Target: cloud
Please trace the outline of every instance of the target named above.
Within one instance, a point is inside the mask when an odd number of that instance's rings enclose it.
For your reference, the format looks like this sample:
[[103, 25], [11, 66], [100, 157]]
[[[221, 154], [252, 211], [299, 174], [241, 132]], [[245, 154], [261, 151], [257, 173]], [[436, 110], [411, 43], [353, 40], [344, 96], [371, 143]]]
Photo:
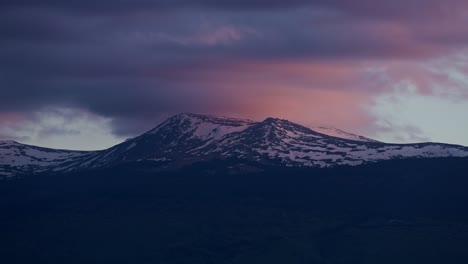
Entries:
[[379, 122], [374, 126], [374, 132], [381, 137], [385, 137], [389, 142], [410, 143], [423, 142], [428, 142], [431, 140], [429, 136], [425, 135], [424, 131], [421, 128], [407, 124], [408, 125], [402, 125], [396, 124], [389, 120], [383, 120]]
[[34, 7], [51, 8], [90, 12], [91, 11], [134, 10], [161, 9], [165, 10], [170, 9], [182, 9], [191, 8], [240, 11], [251, 10], [264, 10], [307, 7], [318, 8], [326, 8], [340, 11], [346, 13], [361, 16], [388, 17], [401, 16], [429, 15], [452, 15], [464, 12], [459, 8], [467, 6], [465, 0], [447, 0], [442, 4], [437, 0], [408, 0], [404, 1], [398, 0], [394, 1], [378, 2], [371, 0], [357, 0], [353, 1], [331, 0], [291, 0], [287, 1], [277, 0], [161, 0], [157, 1], [151, 0], [125, 0], [121, 1], [105, 0], [96, 1], [88, 0], [73, 0], [64, 2], [51, 0], [36, 1], [32, 0], [5, 0], [0, 4], [3, 8], [26, 7]]
[[[39, 120], [31, 113], [45, 109], [75, 109], [73, 113], [87, 112], [99, 118], [92, 121], [109, 120], [106, 124], [118, 138], [144, 132], [169, 115], [179, 112], [195, 112], [263, 118], [268, 115], [283, 116], [302, 123], [324, 123], [367, 134], [378, 118], [365, 111], [376, 97], [392, 92], [396, 84], [406, 81], [415, 85], [418, 95], [448, 97], [464, 101], [466, 97], [466, 65], [454, 65], [452, 61], [463, 62], [461, 58], [453, 60], [450, 54], [457, 54], [468, 46], [467, 2], [459, 0], [437, 1], [433, 0], [381, 1], [360, 0], [354, 1], [322, 0], [264, 1], [260, 0], [216, 1], [212, 0], [130, 1], [57, 1], [7, 0], [0, 3], [0, 85], [2, 92], [0, 99], [0, 114], [12, 113], [27, 117], [30, 122]], [[80, 136], [67, 126], [63, 129], [42, 127], [44, 139], [47, 135]], [[13, 129], [12, 123], [25, 124], [17, 119], [7, 126]]]
[[40, 110], [34, 113], [14, 113], [0, 115], [0, 139], [7, 139], [16, 140], [20, 142], [55, 148], [65, 148], [83, 150], [91, 150], [102, 149], [121, 142], [124, 138], [115, 137], [110, 135], [111, 131], [110, 124], [112, 120], [98, 116], [88, 112], [79, 109], [47, 107]]

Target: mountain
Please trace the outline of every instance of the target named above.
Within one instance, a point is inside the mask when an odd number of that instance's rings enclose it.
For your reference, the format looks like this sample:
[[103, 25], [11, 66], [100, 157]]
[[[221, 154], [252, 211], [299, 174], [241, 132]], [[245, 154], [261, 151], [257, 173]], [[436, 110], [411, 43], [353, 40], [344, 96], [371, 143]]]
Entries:
[[80, 168], [91, 168], [110, 167], [127, 162], [150, 161], [154, 163], [166, 164], [170, 162], [174, 162], [182, 164], [200, 159], [191, 153], [198, 149], [203, 148], [216, 142], [230, 134], [238, 133], [255, 124], [255, 122], [248, 120], [215, 117], [211, 116], [190, 114], [179, 114], [168, 119], [155, 128], [138, 137], [130, 139], [109, 149], [91, 154], [84, 162], [78, 162], [76, 165]]
[[63, 169], [67, 169], [69, 165], [82, 159], [91, 154], [91, 152], [81, 151], [60, 150], [40, 147], [22, 144], [9, 140], [4, 141], [0, 141], [0, 176], [11, 176], [28, 173], [39, 173], [47, 171], [59, 171]]
[[10, 141], [0, 143], [0, 175], [11, 176], [27, 173], [50, 172], [63, 172], [113, 167], [124, 164], [142, 163], [149, 164], [155, 168], [168, 169], [178, 168], [198, 162], [219, 159], [232, 159], [241, 164], [245, 161], [261, 166], [317, 167], [322, 168], [343, 165], [354, 166], [378, 161], [398, 159], [456, 157], [468, 157], [468, 147], [436, 143], [402, 144], [388, 144], [342, 131], [338, 129], [321, 127], [312, 129], [282, 119], [268, 118], [261, 122], [247, 120], [185, 113], [171, 117], [150, 131], [105, 150], [92, 152], [57, 150], [43, 148], [25, 145]]

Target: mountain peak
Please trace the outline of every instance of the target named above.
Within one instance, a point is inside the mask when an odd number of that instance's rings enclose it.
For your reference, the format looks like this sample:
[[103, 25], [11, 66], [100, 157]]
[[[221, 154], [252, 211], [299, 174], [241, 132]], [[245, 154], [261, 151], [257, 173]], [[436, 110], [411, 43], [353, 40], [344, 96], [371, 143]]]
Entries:
[[220, 117], [211, 115], [207, 115], [190, 113], [183, 113], [172, 116], [155, 128], [146, 133], [153, 134], [157, 132], [161, 129], [168, 126], [172, 127], [176, 127], [185, 131], [190, 131], [195, 129], [198, 127], [202, 129], [214, 129], [217, 127], [225, 126], [230, 127], [238, 127], [250, 125], [254, 124], [255, 122], [251, 120], [247, 119], [243, 119], [224, 117]]
[[288, 120], [285, 120], [277, 118], [271, 117], [266, 118], [263, 122], [268, 123], [272, 123], [277, 122], [286, 121]]
[[217, 123], [232, 122], [254, 123], [254, 121], [247, 119], [234, 118], [222, 116], [209, 115], [205, 114], [189, 113], [181, 113], [173, 116], [168, 119], [169, 120], [185, 120], [200, 121]]
[[313, 133], [315, 132], [308, 128], [298, 124], [292, 122], [288, 120], [284, 119], [270, 117], [259, 123], [259, 125], [264, 126], [266, 126], [275, 130], [280, 131], [285, 134], [287, 131], [294, 133], [294, 132], [307, 133]]

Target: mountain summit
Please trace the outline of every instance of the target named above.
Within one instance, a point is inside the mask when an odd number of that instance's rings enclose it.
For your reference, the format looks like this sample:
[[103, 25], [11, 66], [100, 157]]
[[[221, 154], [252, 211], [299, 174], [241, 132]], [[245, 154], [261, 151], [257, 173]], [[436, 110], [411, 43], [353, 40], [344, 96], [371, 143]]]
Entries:
[[342, 165], [354, 166], [378, 161], [395, 159], [452, 157], [468, 157], [468, 147], [446, 144], [430, 143], [408, 144], [388, 144], [333, 128], [323, 128], [313, 129], [296, 124], [289, 121], [275, 118], [268, 118], [260, 122], [248, 120], [185, 113], [171, 117], [150, 131], [105, 150], [88, 152], [78, 151], [57, 150], [25, 145], [11, 141], [0, 141], [0, 176], [10, 176], [43, 172], [64, 172], [112, 167], [123, 164], [144, 162], [161, 169], [176, 168], [202, 161], [208, 161], [216, 159], [233, 159], [265, 166], [332, 167]]

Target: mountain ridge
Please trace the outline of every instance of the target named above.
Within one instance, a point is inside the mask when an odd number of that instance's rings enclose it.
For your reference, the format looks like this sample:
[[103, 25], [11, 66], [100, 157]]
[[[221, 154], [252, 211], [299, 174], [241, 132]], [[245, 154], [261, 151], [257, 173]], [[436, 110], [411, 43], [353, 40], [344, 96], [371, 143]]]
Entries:
[[142, 135], [129, 139], [108, 149], [96, 151], [72, 151], [51, 149], [22, 144], [14, 141], [0, 141], [0, 176], [12, 176], [48, 172], [56, 173], [113, 167], [125, 163], [151, 162], [154, 166], [162, 169], [179, 168], [185, 165], [207, 160], [232, 158], [254, 162], [261, 166], [316, 167], [322, 168], [345, 165], [355, 166], [373, 162], [395, 159], [453, 157], [468, 157], [468, 147], [437, 143], [393, 144], [381, 142], [333, 128], [320, 127], [321, 133], [312, 129], [283, 119], [269, 117], [259, 123], [251, 120], [186, 113], [182, 113], [171, 117]]

